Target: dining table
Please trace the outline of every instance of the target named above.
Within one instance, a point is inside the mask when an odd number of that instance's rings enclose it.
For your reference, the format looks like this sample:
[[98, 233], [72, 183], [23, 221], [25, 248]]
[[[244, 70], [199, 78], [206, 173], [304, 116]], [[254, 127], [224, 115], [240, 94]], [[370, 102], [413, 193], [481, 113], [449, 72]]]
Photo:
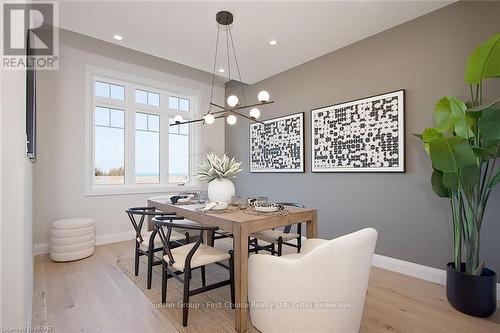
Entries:
[[[286, 211], [275, 213], [250, 213], [251, 207], [243, 210], [235, 209], [227, 210], [223, 212], [202, 211], [204, 204], [197, 203], [191, 204], [172, 204], [169, 196], [160, 195], [148, 199], [148, 205], [164, 212], [171, 212], [190, 220], [204, 225], [217, 226], [220, 230], [231, 233], [233, 237], [234, 265], [235, 303], [235, 331], [242, 333], [247, 331], [248, 319], [248, 279], [247, 275], [248, 267], [248, 246], [249, 236], [255, 232], [302, 223], [306, 223], [306, 238], [317, 238], [317, 209], [311, 208], [301, 208], [286, 206]], [[207, 239], [208, 243], [213, 245], [213, 234]]]

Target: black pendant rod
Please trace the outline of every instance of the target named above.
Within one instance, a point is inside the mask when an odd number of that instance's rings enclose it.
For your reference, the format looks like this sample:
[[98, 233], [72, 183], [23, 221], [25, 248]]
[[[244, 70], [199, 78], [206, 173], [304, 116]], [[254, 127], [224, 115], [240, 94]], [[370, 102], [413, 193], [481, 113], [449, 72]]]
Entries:
[[[193, 123], [200, 122], [204, 121], [204, 118], [200, 118], [200, 119], [191, 120], [182, 122], [176, 122], [172, 124], [168, 125], [171, 126], [176, 126], [180, 125]], [[221, 116], [216, 116], [215, 119], [221, 118], [225, 118], [226, 115], [219, 115]]]
[[215, 103], [210, 103], [210, 105], [215, 106], [223, 110], [225, 110], [223, 111], [210, 112], [213, 114], [217, 114], [226, 111], [237, 110], [235, 111], [239, 110], [249, 108], [251, 107], [265, 105], [274, 103], [274, 101], [267, 101], [269, 102], [264, 102], [247, 105], [238, 107], [231, 109], [226, 109], [226, 108]]
[[234, 113], [235, 114], [245, 118], [259, 123], [264, 124], [264, 123], [256, 119], [245, 115], [237, 111], [239, 109], [243, 108], [243, 107], [231, 109], [227, 109], [215, 103], [209, 103], [214, 106], [222, 109], [222, 111], [211, 112], [213, 113], [211, 114], [216, 114], [226, 112]]

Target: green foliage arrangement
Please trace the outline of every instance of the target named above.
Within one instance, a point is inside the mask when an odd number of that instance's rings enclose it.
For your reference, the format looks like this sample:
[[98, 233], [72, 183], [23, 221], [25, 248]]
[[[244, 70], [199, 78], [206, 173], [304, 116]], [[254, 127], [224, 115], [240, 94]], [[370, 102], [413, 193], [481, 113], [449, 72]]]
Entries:
[[496, 34], [476, 49], [469, 57], [465, 73], [465, 81], [469, 86], [470, 100], [466, 103], [456, 97], [448, 96], [444, 97], [437, 102], [434, 112], [436, 127], [425, 129], [422, 134], [416, 135], [423, 140], [425, 149], [430, 157], [434, 171], [431, 180], [433, 190], [440, 197], [449, 199], [451, 205], [454, 237], [454, 268], [459, 271], [463, 260], [466, 267], [465, 272], [472, 275], [480, 275], [485, 264], [479, 260], [480, 232], [486, 207], [492, 190], [500, 181], [500, 169], [497, 164], [497, 159], [500, 155], [500, 97], [486, 103], [483, 100], [483, 84], [485, 79], [500, 78], [500, 34]]
[[215, 153], [209, 153], [206, 158], [200, 166], [200, 170], [197, 174], [197, 179], [201, 181], [205, 181], [209, 182], [215, 179], [221, 179], [236, 178], [236, 174], [242, 171], [241, 162], [236, 162], [234, 157], [230, 159], [225, 153], [222, 158], [218, 157]]

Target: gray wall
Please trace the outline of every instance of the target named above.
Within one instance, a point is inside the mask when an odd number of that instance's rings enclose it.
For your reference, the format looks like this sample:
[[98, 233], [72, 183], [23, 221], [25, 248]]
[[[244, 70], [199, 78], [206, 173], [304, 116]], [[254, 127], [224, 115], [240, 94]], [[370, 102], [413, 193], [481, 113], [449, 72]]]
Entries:
[[[248, 122], [240, 121], [235, 127], [226, 126], [226, 151], [242, 160], [246, 168], [235, 181], [239, 195], [267, 195], [272, 200], [300, 202], [319, 209], [319, 237], [331, 238], [368, 226], [373, 226], [380, 232], [376, 253], [442, 269], [452, 256], [452, 240], [449, 201], [435, 197], [430, 185], [431, 164], [419, 141], [410, 135], [433, 125], [433, 107], [439, 98], [448, 94], [467, 99], [467, 88], [463, 80], [464, 68], [469, 53], [479, 44], [500, 30], [500, 3], [459, 2], [316, 59], [248, 87], [246, 93], [247, 98], [262, 89], [268, 90], [275, 103], [261, 109], [263, 119], [299, 112], [305, 112], [306, 174], [250, 174], [248, 170]], [[349, 173], [311, 174], [310, 169], [311, 161], [309, 121], [310, 109], [395, 90], [406, 88], [406, 174]], [[492, 195], [482, 234], [482, 260], [499, 273], [500, 263], [498, 240], [500, 236], [500, 188]], [[500, 96], [500, 81], [486, 83], [486, 97]], [[231, 85], [226, 85], [226, 96], [232, 91]]]

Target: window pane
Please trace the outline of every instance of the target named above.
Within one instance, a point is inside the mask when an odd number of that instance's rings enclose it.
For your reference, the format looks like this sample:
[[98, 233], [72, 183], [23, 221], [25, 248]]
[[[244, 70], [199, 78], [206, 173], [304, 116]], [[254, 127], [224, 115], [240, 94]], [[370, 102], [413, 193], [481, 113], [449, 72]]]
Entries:
[[181, 183], [189, 181], [189, 136], [183, 135], [169, 134], [169, 169], [168, 182], [177, 183]]
[[123, 86], [115, 85], [110, 85], [111, 89], [111, 98], [120, 100], [124, 100], [125, 98], [125, 90]]
[[[94, 184], [105, 184], [109, 185], [116, 184], [124, 184], [124, 129], [104, 126], [95, 126], [94, 149]], [[120, 113], [122, 120], [124, 117], [124, 111], [118, 110], [111, 110], [111, 114], [115, 114], [114, 118], [118, 119]]]
[[101, 97], [109, 98], [110, 96], [110, 85], [106, 83], [98, 81], [95, 81], [95, 95]]
[[[159, 131], [154, 132], [149, 130], [140, 130], [136, 127], [135, 136], [135, 179], [138, 184], [159, 184], [159, 159], [160, 155], [159, 142]], [[159, 116], [140, 113], [136, 113], [136, 125], [138, 120], [142, 123], [146, 121], [145, 125], [147, 129], [147, 122], [151, 123], [158, 122], [159, 124]]]
[[178, 130], [180, 134], [187, 134], [185, 135], [189, 134], [189, 124], [182, 124], [177, 126], [179, 130]]
[[120, 110], [112, 109], [110, 109], [111, 115], [111, 127], [125, 128], [124, 127], [124, 111]]
[[147, 104], [147, 92], [145, 91], [136, 89], [135, 92], [135, 102], [138, 103], [143, 104]]
[[160, 104], [160, 95], [157, 93], [148, 92], [148, 104], [154, 106], [159, 106]]
[[175, 97], [169, 96], [169, 108], [172, 109], [178, 110], [179, 108], [179, 99]]
[[161, 117], [154, 115], [148, 115], [148, 130], [158, 132], [159, 130], [159, 118]]
[[109, 109], [100, 107], [95, 107], [95, 117], [94, 115], [95, 121], [95, 125], [100, 126], [109, 126], [110, 124], [110, 118]]
[[136, 130], [147, 130], [148, 124], [148, 115], [143, 113], [135, 113], [135, 126]]
[[179, 110], [185, 111], [189, 111], [190, 107], [190, 101], [187, 99], [179, 99]]

